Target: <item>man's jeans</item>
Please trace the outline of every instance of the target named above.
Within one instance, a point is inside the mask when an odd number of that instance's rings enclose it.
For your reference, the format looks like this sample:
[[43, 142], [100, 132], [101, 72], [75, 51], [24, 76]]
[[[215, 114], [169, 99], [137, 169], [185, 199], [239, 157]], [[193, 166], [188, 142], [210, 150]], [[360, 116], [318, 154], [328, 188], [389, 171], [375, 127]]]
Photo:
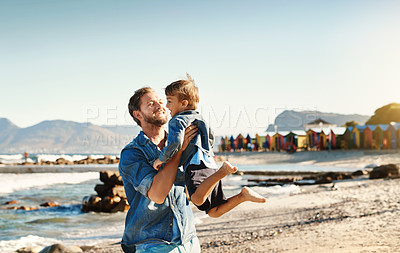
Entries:
[[145, 252], [148, 253], [162, 253], [166, 252], [175, 253], [200, 253], [200, 245], [197, 236], [190, 241], [184, 244], [185, 245], [167, 244], [160, 245], [153, 247], [149, 248], [145, 247], [144, 248], [135, 250], [135, 247], [131, 247], [121, 244], [123, 250], [127, 253], [134, 253], [132, 252], [141, 253]]

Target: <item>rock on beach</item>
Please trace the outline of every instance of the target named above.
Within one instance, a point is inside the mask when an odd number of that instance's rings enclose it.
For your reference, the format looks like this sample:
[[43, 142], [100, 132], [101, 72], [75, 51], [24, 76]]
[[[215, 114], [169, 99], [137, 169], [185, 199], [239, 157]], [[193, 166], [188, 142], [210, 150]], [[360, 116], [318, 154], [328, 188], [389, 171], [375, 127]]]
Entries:
[[388, 164], [380, 166], [374, 168], [371, 172], [370, 175], [370, 179], [387, 178], [399, 178], [400, 176], [400, 168], [398, 165], [394, 164]]
[[84, 212], [88, 212], [92, 211], [97, 212], [106, 212], [110, 213], [124, 211], [128, 210], [129, 206], [126, 197], [123, 185], [122, 178], [117, 171], [100, 171], [100, 179], [103, 183], [95, 186], [96, 195], [85, 196], [82, 201], [82, 205], [81, 210]]

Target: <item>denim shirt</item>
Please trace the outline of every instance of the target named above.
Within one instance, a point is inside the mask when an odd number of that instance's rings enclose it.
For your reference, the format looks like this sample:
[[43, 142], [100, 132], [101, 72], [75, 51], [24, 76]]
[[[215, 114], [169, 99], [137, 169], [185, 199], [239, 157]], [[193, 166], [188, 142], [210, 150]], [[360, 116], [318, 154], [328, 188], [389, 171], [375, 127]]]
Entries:
[[165, 200], [163, 204], [158, 204], [152, 201], [148, 198], [148, 191], [157, 172], [152, 165], [161, 152], [157, 146], [146, 137], [142, 130], [138, 136], [121, 151], [119, 166], [119, 172], [122, 177], [126, 194], [130, 207], [126, 215], [125, 228], [121, 243], [128, 246], [135, 245], [167, 244], [172, 243], [179, 244], [183, 244], [193, 239], [196, 235], [193, 213], [185, 193], [184, 173], [181, 167], [178, 168], [177, 175], [174, 184]]
[[173, 157], [175, 153], [179, 151], [183, 142], [185, 130], [191, 123], [196, 126], [197, 126], [199, 134], [197, 134], [195, 138], [193, 138], [187, 147], [182, 154], [180, 161], [180, 165], [186, 166], [190, 161], [194, 154], [199, 150], [206, 156], [213, 160], [214, 153], [213, 152], [214, 137], [212, 132], [205, 120], [202, 117], [198, 111], [192, 110], [188, 110], [175, 114], [171, 119], [168, 124], [168, 128], [169, 132], [167, 142], [167, 147], [163, 150], [162, 154], [158, 157], [160, 161], [164, 163], [168, 161]]

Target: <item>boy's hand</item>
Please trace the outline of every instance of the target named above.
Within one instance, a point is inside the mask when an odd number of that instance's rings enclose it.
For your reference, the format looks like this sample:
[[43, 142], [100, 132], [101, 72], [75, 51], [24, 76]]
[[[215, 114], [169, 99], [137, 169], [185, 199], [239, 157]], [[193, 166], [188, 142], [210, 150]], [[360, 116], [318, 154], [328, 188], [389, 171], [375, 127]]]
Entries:
[[162, 164], [162, 162], [158, 159], [157, 158], [153, 164], [153, 168], [156, 170], [159, 170]]

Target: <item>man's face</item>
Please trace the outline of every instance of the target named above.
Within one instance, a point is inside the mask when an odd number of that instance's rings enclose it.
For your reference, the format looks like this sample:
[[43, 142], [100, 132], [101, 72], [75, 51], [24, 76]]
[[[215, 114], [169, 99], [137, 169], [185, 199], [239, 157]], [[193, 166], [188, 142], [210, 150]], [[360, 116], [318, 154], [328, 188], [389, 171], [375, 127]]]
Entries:
[[141, 97], [141, 104], [139, 113], [141, 114], [142, 118], [140, 119], [143, 126], [143, 121], [157, 126], [161, 126], [167, 123], [167, 116], [163, 101], [161, 100], [155, 92], [149, 92], [151, 93], [147, 93]]

